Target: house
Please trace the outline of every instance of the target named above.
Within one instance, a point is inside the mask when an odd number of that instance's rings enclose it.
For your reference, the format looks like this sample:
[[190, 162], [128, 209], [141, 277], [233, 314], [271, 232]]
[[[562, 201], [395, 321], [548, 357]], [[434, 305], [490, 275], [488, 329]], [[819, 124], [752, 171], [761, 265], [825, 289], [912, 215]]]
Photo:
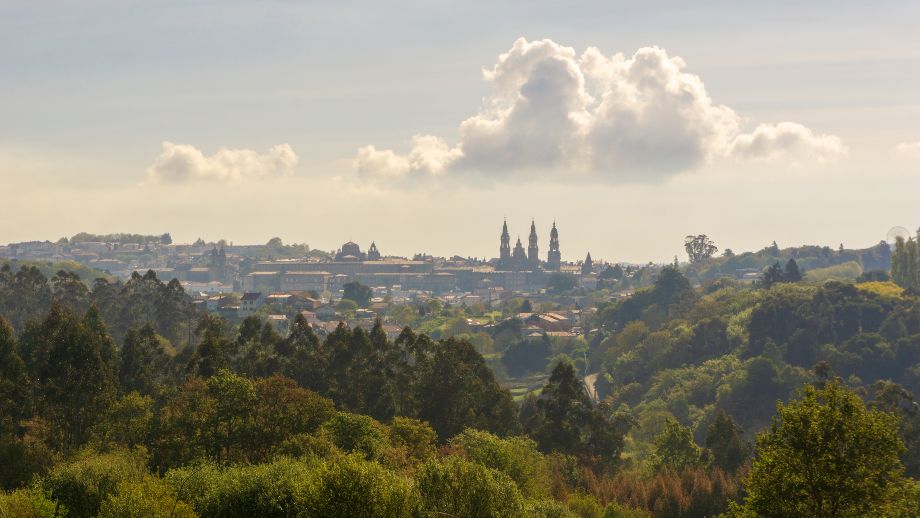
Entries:
[[265, 297], [265, 303], [271, 305], [286, 306], [290, 305], [294, 303], [297, 298], [291, 294], [283, 293], [272, 293]]
[[242, 297], [240, 301], [239, 316], [241, 318], [247, 317], [253, 314], [264, 304], [265, 300], [261, 292], [246, 292]]
[[337, 318], [338, 314], [333, 306], [329, 305], [325, 305], [316, 309], [315, 314], [320, 320], [327, 321], [333, 320]]

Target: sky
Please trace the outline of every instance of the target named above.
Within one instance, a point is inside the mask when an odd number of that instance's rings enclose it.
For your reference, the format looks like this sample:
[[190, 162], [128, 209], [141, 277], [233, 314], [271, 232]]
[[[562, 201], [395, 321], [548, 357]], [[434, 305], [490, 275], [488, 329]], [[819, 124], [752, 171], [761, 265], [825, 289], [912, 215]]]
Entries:
[[687, 234], [707, 234], [721, 249], [756, 250], [769, 244], [865, 247], [878, 243], [892, 226], [919, 227], [915, 196], [920, 190], [920, 8], [917, 1], [712, 2], [401, 1], [387, 2], [266, 0], [262, 1], [2, 0], [0, 8], [0, 243], [69, 236], [79, 232], [170, 233], [177, 242], [224, 239], [237, 243], [263, 243], [273, 236], [330, 251], [350, 239], [366, 247], [374, 240], [383, 254], [496, 257], [502, 221], [525, 242], [533, 218], [545, 253], [553, 220], [559, 229], [563, 258], [637, 262], [673, 260]]

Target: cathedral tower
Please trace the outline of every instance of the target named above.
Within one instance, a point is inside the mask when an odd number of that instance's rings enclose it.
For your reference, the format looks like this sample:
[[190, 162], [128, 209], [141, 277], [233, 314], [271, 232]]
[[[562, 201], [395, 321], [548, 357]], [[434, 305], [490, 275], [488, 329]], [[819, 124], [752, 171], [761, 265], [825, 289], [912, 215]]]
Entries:
[[512, 262], [512, 269], [516, 271], [524, 269], [527, 267], [527, 258], [521, 241], [519, 237], [518, 238], [515, 247], [513, 251]]
[[554, 220], [550, 235], [549, 250], [547, 258], [547, 270], [559, 271], [561, 267], [561, 256], [559, 246], [558, 232]]
[[538, 239], [534, 221], [532, 220], [529, 238], [529, 244], [527, 252], [527, 256], [530, 267], [532, 270], [536, 270], [539, 266], [538, 245]]
[[507, 222], [505, 219], [501, 236], [500, 252], [499, 257], [499, 264], [505, 267], [510, 264], [511, 256], [510, 236], [508, 231]]

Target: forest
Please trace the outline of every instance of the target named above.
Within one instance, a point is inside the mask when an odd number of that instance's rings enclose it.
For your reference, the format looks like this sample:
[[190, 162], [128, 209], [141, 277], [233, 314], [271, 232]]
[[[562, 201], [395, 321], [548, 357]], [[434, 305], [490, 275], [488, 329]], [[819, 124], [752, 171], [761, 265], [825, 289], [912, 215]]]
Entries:
[[911, 242], [896, 246], [892, 275], [871, 274], [852, 282], [810, 280], [792, 259], [752, 286], [722, 276], [691, 283], [699, 275], [677, 267], [662, 267], [653, 283], [621, 301], [599, 302], [586, 360], [597, 374], [597, 402], [588, 394], [580, 368], [563, 357], [554, 360], [543, 388], [516, 402], [474, 345], [462, 336], [435, 339], [408, 326], [393, 340], [377, 325], [369, 331], [342, 325], [321, 340], [301, 316], [284, 336], [256, 315], [234, 324], [195, 309], [177, 281], [162, 283], [152, 271], [123, 282], [102, 278], [89, 283], [65, 269], [48, 276], [32, 264], [0, 271], [0, 516], [474, 516], [631, 517], [660, 516], [907, 516], [920, 512], [920, 404], [920, 294], [915, 289], [917, 253]]

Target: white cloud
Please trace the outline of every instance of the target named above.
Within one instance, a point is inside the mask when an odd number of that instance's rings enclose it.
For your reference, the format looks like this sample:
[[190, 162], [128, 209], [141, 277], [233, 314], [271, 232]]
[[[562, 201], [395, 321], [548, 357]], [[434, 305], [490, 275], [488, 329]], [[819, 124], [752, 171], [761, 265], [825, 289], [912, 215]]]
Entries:
[[707, 164], [713, 157], [764, 158], [793, 155], [799, 159], [828, 160], [846, 150], [836, 136], [820, 135], [797, 123], [762, 124], [751, 133], [742, 133], [742, 119], [731, 108], [713, 103], [700, 77], [686, 72], [684, 61], [657, 47], [643, 47], [629, 57], [619, 54], [608, 56], [592, 46], [578, 56], [573, 48], [562, 46], [551, 40], [529, 41], [520, 37], [508, 52], [501, 54], [493, 68], [483, 70], [484, 79], [494, 85], [496, 93], [484, 100], [480, 112], [459, 124], [460, 142], [452, 148], [438, 136], [414, 136], [410, 152], [404, 155], [370, 146], [360, 149], [354, 161], [355, 168], [364, 173], [393, 177], [461, 171], [505, 173], [524, 170], [591, 176], [612, 181], [632, 180], [653, 181]]
[[894, 151], [897, 156], [912, 158], [920, 158], [920, 140], [915, 142], [906, 142], [898, 144], [895, 148]]
[[732, 155], [740, 158], [771, 159], [787, 157], [798, 158], [811, 158], [820, 162], [824, 162], [845, 154], [848, 151], [837, 136], [815, 134], [812, 130], [799, 124], [791, 122], [782, 122], [776, 125], [770, 124], [761, 124], [751, 133], [739, 135], [735, 140], [732, 146]]
[[289, 144], [282, 144], [271, 147], [267, 153], [261, 154], [255, 150], [222, 148], [212, 155], [208, 156], [192, 145], [163, 141], [162, 151], [152, 166], [146, 170], [148, 179], [155, 182], [176, 183], [195, 181], [229, 182], [250, 179], [260, 179], [287, 176], [292, 174], [299, 159]]

